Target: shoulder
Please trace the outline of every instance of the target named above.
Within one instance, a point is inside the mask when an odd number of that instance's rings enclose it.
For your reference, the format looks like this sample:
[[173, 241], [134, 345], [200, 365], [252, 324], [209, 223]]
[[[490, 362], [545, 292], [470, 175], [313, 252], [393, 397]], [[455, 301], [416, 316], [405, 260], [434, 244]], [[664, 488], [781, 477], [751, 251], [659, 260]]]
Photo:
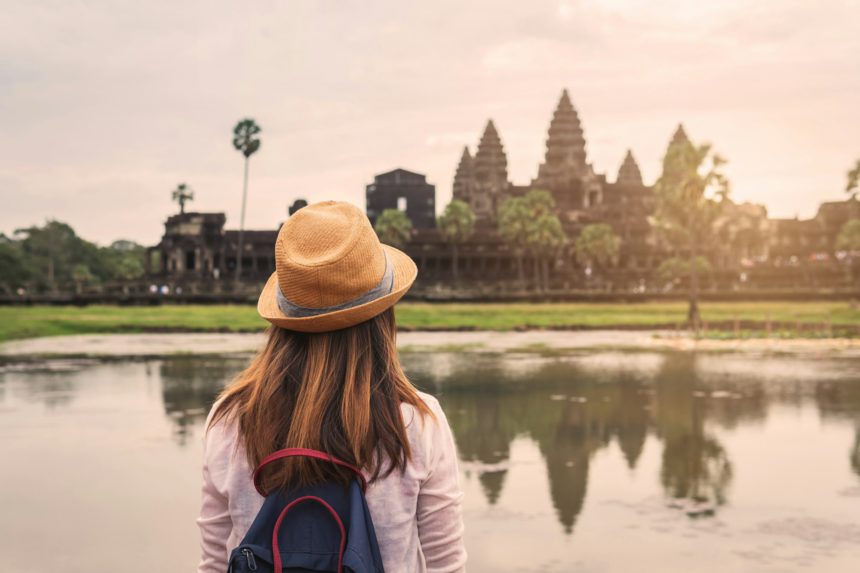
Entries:
[[431, 418], [423, 414], [413, 405], [405, 402], [401, 403], [401, 411], [405, 426], [409, 429], [412, 425], [417, 423], [418, 426], [424, 426], [429, 421], [433, 421], [434, 417], [437, 423], [444, 420], [444, 414], [438, 399], [431, 395], [424, 392], [418, 391], [417, 393], [419, 397], [433, 415]]
[[228, 414], [216, 417], [222, 405], [222, 400], [218, 399], [212, 406], [206, 419], [203, 438], [204, 446], [204, 454], [206, 458], [223, 459], [231, 457], [238, 444], [238, 425], [234, 417]]

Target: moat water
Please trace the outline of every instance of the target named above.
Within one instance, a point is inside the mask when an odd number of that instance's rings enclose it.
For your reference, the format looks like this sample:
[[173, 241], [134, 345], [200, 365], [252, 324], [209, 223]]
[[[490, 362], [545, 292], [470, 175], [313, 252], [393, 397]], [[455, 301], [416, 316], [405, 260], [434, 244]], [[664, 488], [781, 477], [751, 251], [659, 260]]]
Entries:
[[[720, 572], [857, 571], [860, 566], [860, 360], [809, 356], [640, 352], [592, 352], [551, 357], [526, 354], [405, 353], [402, 361], [415, 384], [439, 397], [455, 434], [461, 462], [469, 571], [675, 571]], [[198, 511], [202, 423], [216, 393], [245, 363], [248, 357], [103, 362], [74, 360], [0, 365], [0, 546], [4, 570], [38, 572], [193, 572], [199, 556], [195, 518]]]

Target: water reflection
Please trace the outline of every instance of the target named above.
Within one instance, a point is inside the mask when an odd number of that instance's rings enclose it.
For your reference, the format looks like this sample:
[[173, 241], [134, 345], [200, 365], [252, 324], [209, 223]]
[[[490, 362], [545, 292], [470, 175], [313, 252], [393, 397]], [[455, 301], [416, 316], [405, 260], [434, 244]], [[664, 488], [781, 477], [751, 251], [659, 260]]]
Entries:
[[[465, 473], [476, 478], [488, 507], [499, 507], [517, 461], [511, 449], [516, 440], [529, 440], [539, 452], [546, 482], [529, 484], [537, 495], [548, 491], [559, 530], [570, 536], [580, 525], [597, 453], [618, 449], [623, 465], [634, 474], [646, 448], [660, 448], [651, 454], [656, 480], [666, 504], [693, 519], [718, 515], [733, 497], [732, 488], [744, 469], [733, 464], [733, 445], [724, 443], [728, 431], [745, 431], [764, 424], [775, 406], [812, 408], [824, 422], [846, 427], [847, 467], [860, 478], [860, 381], [855, 362], [832, 360], [818, 363], [807, 359], [698, 355], [691, 353], [612, 353], [550, 357], [530, 355], [438, 354], [410, 353], [403, 356], [404, 366], [415, 383], [439, 397], [451, 424]], [[0, 417], [23, 405], [39, 405], [47, 411], [74, 410], [79, 396], [91, 412], [119, 401], [133, 413], [143, 391], [123, 382], [135, 379], [159, 401], [175, 444], [184, 448], [193, 442], [218, 391], [247, 363], [247, 357], [203, 358], [190, 356], [138, 363], [57, 362], [23, 368], [0, 368]]]
[[194, 428], [204, 421], [219, 392], [224, 386], [246, 363], [248, 359], [238, 358], [197, 358], [189, 356], [165, 360], [159, 363], [159, 372], [162, 383], [162, 398], [165, 412], [174, 424], [174, 437], [179, 445], [185, 445], [193, 433]]
[[[741, 424], [764, 423], [770, 401], [795, 404], [816, 387], [828, 385], [826, 372], [817, 380], [792, 378], [791, 369], [757, 376], [754, 361], [749, 361], [748, 376], [727, 375], [723, 365], [716, 369], [692, 353], [665, 354], [645, 376], [637, 360], [593, 363], [592, 357], [584, 356], [538, 361], [525, 371], [506, 367], [517, 357], [500, 358], [495, 356], [444, 357], [444, 368], [433, 368], [433, 357], [414, 357], [405, 361], [413, 378], [439, 395], [451, 423], [462, 459], [473, 464], [488, 502], [495, 505], [503, 491], [510, 444], [519, 435], [534, 439], [544, 459], [551, 498], [564, 532], [572, 533], [586, 496], [593, 454], [616, 442], [630, 470], [635, 469], [649, 434], [663, 445], [659, 478], [670, 505], [695, 518], [712, 516], [728, 501], [734, 470], [730, 454], [716, 435], [715, 428], [732, 429]], [[839, 394], [819, 394], [819, 405], [823, 414], [834, 409], [856, 416], [860, 409], [860, 400], [845, 393], [860, 393], [860, 383], [839, 384]], [[856, 442], [851, 461], [857, 471], [858, 457]]]

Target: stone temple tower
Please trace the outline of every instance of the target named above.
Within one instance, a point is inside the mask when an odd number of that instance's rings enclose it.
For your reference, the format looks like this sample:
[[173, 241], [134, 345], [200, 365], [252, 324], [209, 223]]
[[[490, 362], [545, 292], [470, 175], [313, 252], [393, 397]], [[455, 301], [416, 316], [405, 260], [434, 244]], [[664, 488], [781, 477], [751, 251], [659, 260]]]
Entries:
[[537, 176], [532, 182], [532, 187], [551, 191], [562, 214], [562, 220], [576, 218], [579, 211], [598, 205], [602, 202], [602, 186], [592, 167], [587, 161], [586, 142], [578, 114], [571, 101], [568, 92], [564, 90], [552, 118], [548, 132], [545, 158], [539, 167]]
[[507, 170], [507, 158], [500, 138], [492, 119], [487, 124], [473, 159], [468, 148], [464, 149], [454, 180], [453, 197], [468, 203], [475, 214], [477, 223], [494, 223], [499, 204], [507, 192], [509, 186]]
[[456, 170], [453, 185], [453, 198], [463, 201], [471, 206], [473, 187], [474, 189], [474, 160], [467, 145], [463, 150], [460, 160]]
[[547, 181], [579, 175], [587, 170], [585, 140], [578, 114], [571, 102], [568, 92], [564, 90], [550, 124], [546, 146], [546, 153], [544, 162], [539, 166], [538, 179]]
[[620, 167], [616, 181], [617, 184], [642, 186], [643, 182], [640, 169], [630, 150], [629, 149]]

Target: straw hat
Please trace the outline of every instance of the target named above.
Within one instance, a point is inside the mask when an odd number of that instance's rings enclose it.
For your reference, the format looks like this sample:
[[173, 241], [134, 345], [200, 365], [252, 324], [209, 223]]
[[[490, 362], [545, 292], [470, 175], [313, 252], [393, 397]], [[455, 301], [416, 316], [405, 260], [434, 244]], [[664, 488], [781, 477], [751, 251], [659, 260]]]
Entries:
[[345, 202], [326, 201], [307, 206], [296, 212], [281, 227], [275, 245], [275, 271], [265, 285], [258, 302], [258, 312], [265, 319], [278, 327], [305, 332], [325, 332], [345, 328], [370, 319], [393, 305], [405, 294], [417, 276], [417, 268], [413, 260], [400, 250], [380, 243], [366, 215], [357, 207]]

